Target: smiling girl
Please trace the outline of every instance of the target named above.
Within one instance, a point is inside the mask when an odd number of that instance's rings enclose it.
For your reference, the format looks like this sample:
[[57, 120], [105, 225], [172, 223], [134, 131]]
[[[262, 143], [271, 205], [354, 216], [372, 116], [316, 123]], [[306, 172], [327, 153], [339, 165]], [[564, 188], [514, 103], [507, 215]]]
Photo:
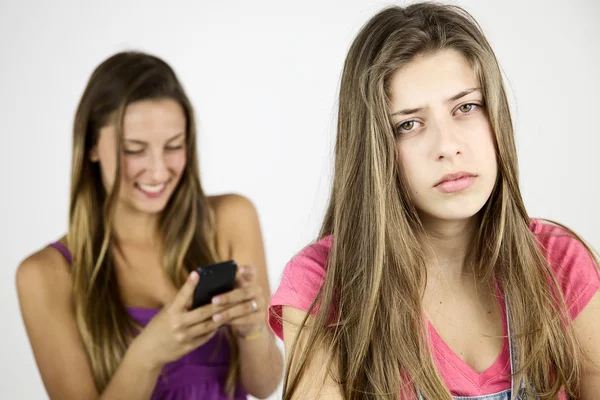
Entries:
[[[74, 122], [69, 228], [66, 236], [27, 257], [17, 269], [17, 287], [22, 314], [42, 380], [51, 399], [246, 399], [248, 394], [264, 399], [276, 389], [282, 373], [282, 356], [266, 327], [269, 290], [263, 244], [256, 210], [246, 198], [238, 195], [205, 196], [200, 184], [194, 114], [191, 104], [171, 67], [155, 56], [137, 52], [123, 52], [106, 59], [92, 74], [78, 107]], [[194, 268], [234, 258], [240, 267], [235, 289], [213, 300], [211, 304], [191, 310], [192, 295], [199, 278]]]

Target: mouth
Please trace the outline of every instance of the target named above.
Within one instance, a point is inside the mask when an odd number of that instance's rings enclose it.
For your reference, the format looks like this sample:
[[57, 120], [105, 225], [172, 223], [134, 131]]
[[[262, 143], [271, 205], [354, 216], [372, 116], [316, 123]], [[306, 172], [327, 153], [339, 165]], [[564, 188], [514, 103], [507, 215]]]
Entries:
[[135, 187], [146, 196], [151, 198], [155, 198], [161, 196], [165, 191], [167, 187], [169, 182], [164, 182], [159, 184], [149, 184], [135, 183]]
[[460, 171], [462, 172], [459, 172], [448, 174], [442, 177], [440, 181], [433, 186], [446, 193], [451, 193], [461, 191], [466, 189], [470, 187], [476, 179], [477, 175], [469, 172]]

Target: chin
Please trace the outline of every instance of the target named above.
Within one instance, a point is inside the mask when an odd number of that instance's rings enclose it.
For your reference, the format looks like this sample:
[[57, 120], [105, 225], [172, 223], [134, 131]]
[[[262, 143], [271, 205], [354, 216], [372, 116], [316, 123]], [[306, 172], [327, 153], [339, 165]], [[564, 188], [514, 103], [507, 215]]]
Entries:
[[462, 204], [451, 204], [435, 205], [428, 207], [424, 207], [420, 213], [422, 218], [441, 221], [454, 222], [466, 221], [478, 215], [485, 204], [485, 202], [478, 202], [469, 204], [463, 201]]
[[165, 204], [158, 207], [147, 207], [141, 208], [140, 212], [141, 211], [150, 214], [158, 214], [164, 211], [166, 207], [166, 204]]
[[142, 213], [143, 213], [150, 215], [157, 215], [161, 213], [164, 209], [164, 207], [162, 208], [158, 209], [144, 209], [138, 210]]
[[462, 211], [458, 211], [454, 213], [448, 213], [432, 216], [437, 219], [450, 222], [464, 222], [469, 220], [476, 216], [477, 215], [476, 211], [475, 213], [465, 212], [464, 210]]
[[139, 213], [148, 214], [158, 214], [162, 212], [166, 207], [167, 201], [154, 202], [154, 204], [147, 202], [140, 202], [136, 202], [130, 203], [130, 207], [134, 210]]

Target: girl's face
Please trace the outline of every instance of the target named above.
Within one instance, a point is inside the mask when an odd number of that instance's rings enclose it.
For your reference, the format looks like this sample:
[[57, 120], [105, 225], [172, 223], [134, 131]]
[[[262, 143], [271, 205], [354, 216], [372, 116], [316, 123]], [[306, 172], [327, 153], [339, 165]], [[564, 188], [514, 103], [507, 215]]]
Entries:
[[[129, 209], [139, 212], [154, 214], [162, 211], [180, 180], [186, 164], [186, 117], [183, 109], [178, 102], [170, 99], [142, 100], [128, 105], [124, 115], [123, 128], [123, 142], [121, 158], [121, 180], [119, 201]], [[116, 156], [117, 136], [115, 126], [111, 124], [101, 129], [98, 141], [91, 152], [90, 159], [100, 164], [103, 183], [108, 192], [114, 184], [117, 165]]]
[[408, 182], [414, 203], [422, 219], [437, 221], [455, 221], [468, 219], [480, 211], [490, 196], [497, 178], [497, 165], [493, 133], [484, 104], [479, 82], [471, 66], [464, 56], [455, 50], [444, 50], [433, 54], [419, 56], [393, 74], [391, 81], [391, 118], [397, 138], [397, 147], [400, 165]]

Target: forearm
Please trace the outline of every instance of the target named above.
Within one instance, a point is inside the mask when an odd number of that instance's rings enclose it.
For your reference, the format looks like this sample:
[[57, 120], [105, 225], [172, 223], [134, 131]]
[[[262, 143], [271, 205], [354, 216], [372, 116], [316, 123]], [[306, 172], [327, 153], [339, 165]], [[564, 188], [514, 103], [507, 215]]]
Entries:
[[246, 391], [253, 396], [259, 398], [266, 398], [276, 390], [281, 380], [283, 369], [283, 357], [281, 351], [277, 346], [273, 335], [265, 325], [260, 336], [250, 340], [246, 340], [238, 337], [237, 342], [239, 351], [241, 383]]
[[151, 365], [138, 353], [134, 342], [125, 354], [123, 359], [105, 390], [99, 398], [101, 400], [118, 400], [122, 399], [133, 400], [146, 400], [150, 399], [161, 371], [161, 368]]

